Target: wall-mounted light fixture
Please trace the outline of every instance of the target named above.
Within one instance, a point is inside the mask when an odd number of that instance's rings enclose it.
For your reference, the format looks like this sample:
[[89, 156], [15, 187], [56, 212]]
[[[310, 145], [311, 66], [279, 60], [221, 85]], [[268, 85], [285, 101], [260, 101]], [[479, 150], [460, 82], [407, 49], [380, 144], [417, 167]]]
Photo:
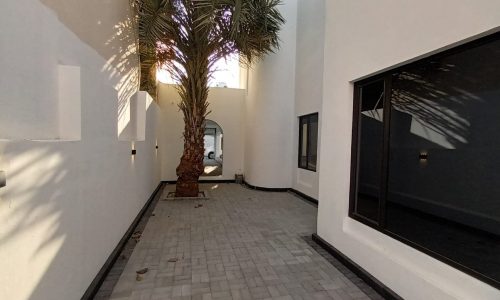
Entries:
[[132, 149], [131, 153], [132, 155], [136, 155], [137, 152], [136, 149]]
[[157, 149], [159, 149], [159, 146], [157, 145], [154, 147]]
[[422, 161], [427, 161], [428, 159], [428, 152], [426, 151], [421, 151], [419, 154], [419, 160]]
[[0, 188], [5, 187], [6, 185], [6, 176], [4, 171], [0, 171]]

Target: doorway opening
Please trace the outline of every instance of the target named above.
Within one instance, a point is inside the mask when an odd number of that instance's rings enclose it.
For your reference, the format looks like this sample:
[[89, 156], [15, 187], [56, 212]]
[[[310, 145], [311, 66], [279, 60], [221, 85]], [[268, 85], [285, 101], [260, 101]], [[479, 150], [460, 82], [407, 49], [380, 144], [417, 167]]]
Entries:
[[223, 132], [221, 127], [215, 122], [207, 119], [205, 122], [204, 147], [204, 172], [202, 176], [222, 176], [223, 166]]

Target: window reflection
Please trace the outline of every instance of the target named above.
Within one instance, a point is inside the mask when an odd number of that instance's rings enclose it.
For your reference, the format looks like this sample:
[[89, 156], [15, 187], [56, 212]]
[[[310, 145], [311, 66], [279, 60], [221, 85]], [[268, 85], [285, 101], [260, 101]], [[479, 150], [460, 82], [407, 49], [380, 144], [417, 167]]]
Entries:
[[389, 177], [387, 205], [387, 229], [424, 247], [500, 281], [500, 224], [499, 177], [500, 163], [500, 137], [500, 41], [492, 43], [442, 58], [428, 61], [393, 76]]
[[[358, 112], [358, 122], [357, 161], [351, 207], [352, 216], [363, 221], [371, 220], [370, 225], [486, 281], [500, 286], [500, 97], [500, 33], [478, 42], [401, 67], [396, 71], [391, 71], [381, 80], [356, 84]], [[390, 108], [390, 116], [384, 116], [384, 97]]]
[[308, 115], [299, 117], [299, 163], [298, 167], [312, 171], [316, 171], [317, 167], [317, 154], [318, 132], [318, 113]]
[[383, 134], [384, 81], [381, 80], [362, 86], [360, 92], [361, 96], [359, 137], [360, 151], [359, 151], [357, 200], [355, 204], [355, 212], [364, 217], [376, 222], [379, 220], [379, 205], [380, 197], [381, 169]]

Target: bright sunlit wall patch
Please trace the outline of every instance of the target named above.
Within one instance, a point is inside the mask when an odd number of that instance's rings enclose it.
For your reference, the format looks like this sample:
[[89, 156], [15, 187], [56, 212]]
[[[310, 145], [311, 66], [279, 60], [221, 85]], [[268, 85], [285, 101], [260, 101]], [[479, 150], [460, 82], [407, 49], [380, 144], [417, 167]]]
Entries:
[[[209, 80], [209, 87], [234, 88], [241, 88], [240, 83], [241, 68], [238, 55], [234, 55], [226, 59], [221, 59], [215, 63], [214, 68], [215, 70], [212, 76]], [[165, 68], [157, 70], [157, 78], [161, 83], [168, 84], [176, 84], [178, 83]]]

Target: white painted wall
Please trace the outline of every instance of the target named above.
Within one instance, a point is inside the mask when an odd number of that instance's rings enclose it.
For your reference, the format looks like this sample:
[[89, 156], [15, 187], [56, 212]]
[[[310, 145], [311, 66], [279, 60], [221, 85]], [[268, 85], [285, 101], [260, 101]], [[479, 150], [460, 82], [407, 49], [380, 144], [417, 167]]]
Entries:
[[[4, 13], [0, 21], [0, 65], [3, 69], [0, 73], [0, 139], [46, 139], [57, 138], [58, 132], [58, 118], [57, 114], [58, 94], [58, 69], [53, 67], [58, 63], [57, 52], [51, 50], [56, 49], [58, 36], [51, 30], [57, 27], [57, 19], [38, 3], [32, 5], [34, 1], [22, 0], [20, 1], [3, 1], [1, 8]], [[20, 16], [26, 20], [31, 22], [22, 22]]]
[[[200, 177], [200, 179], [219, 180], [227, 179], [231, 181], [236, 173], [240, 174], [243, 169], [244, 133], [243, 113], [244, 113], [245, 90], [225, 88], [211, 88], [209, 94], [208, 100], [210, 104], [209, 109], [212, 112], [206, 117], [220, 125], [222, 127], [224, 139], [223, 166], [223, 175], [215, 177]], [[162, 158], [161, 163], [162, 180], [167, 181], [177, 181], [176, 168], [179, 164], [183, 149], [183, 136], [184, 124], [182, 114], [177, 107], [180, 99], [173, 85], [160, 84], [158, 91], [159, 95], [158, 97], [161, 110], [159, 146], [159, 151]]]
[[245, 173], [245, 179], [249, 184], [261, 187], [288, 188], [292, 187], [292, 161], [295, 146], [293, 142], [294, 129], [295, 77], [296, 41], [297, 23], [297, 0], [286, 0], [280, 8], [281, 13], [287, 21], [280, 32], [281, 47], [277, 53], [266, 56], [263, 60], [253, 66], [248, 75], [248, 95], [246, 101], [246, 107]]
[[[299, 122], [299, 116], [319, 112], [319, 136], [321, 132], [321, 122], [322, 118], [321, 109], [323, 97], [323, 76], [324, 54], [324, 16], [325, 0], [302, 0], [298, 2], [297, 33], [296, 74], [295, 83], [295, 119], [293, 147], [294, 150], [292, 159], [293, 169], [293, 173], [292, 188], [318, 200], [319, 184], [319, 166], [315, 172], [298, 168], [298, 164], [297, 160], [298, 154]], [[321, 140], [319, 137], [318, 141], [318, 148], [320, 150]], [[317, 164], [320, 165], [320, 157], [318, 152], [318, 159]]]
[[58, 65], [80, 66], [81, 94], [81, 141], [66, 142], [56, 141], [0, 141], [0, 170], [6, 170], [8, 186], [0, 189], [0, 270], [0, 299], [47, 299], [64, 300], [80, 298], [151, 194], [160, 181], [157, 155], [155, 151], [157, 108], [153, 103], [147, 111], [146, 142], [135, 142], [136, 158], [131, 156], [131, 142], [117, 141], [117, 113], [127, 95], [136, 91], [136, 66], [132, 56], [127, 61], [128, 50], [132, 50], [127, 30], [128, 0], [101, 1], [55, 0], [1, 1], [0, 9], [4, 14], [0, 21], [0, 63], [2, 70], [0, 77], [0, 126], [13, 138], [57, 138], [58, 126], [58, 102], [57, 75]]
[[372, 1], [348, 1], [335, 0], [326, 2], [325, 61], [321, 153], [318, 234], [399, 294], [406, 299], [500, 299], [500, 291], [420, 252], [347, 217], [348, 210], [353, 91], [351, 81], [355, 80], [408, 61], [500, 26], [500, 2], [492, 0], [392, 1], [388, 0]]

